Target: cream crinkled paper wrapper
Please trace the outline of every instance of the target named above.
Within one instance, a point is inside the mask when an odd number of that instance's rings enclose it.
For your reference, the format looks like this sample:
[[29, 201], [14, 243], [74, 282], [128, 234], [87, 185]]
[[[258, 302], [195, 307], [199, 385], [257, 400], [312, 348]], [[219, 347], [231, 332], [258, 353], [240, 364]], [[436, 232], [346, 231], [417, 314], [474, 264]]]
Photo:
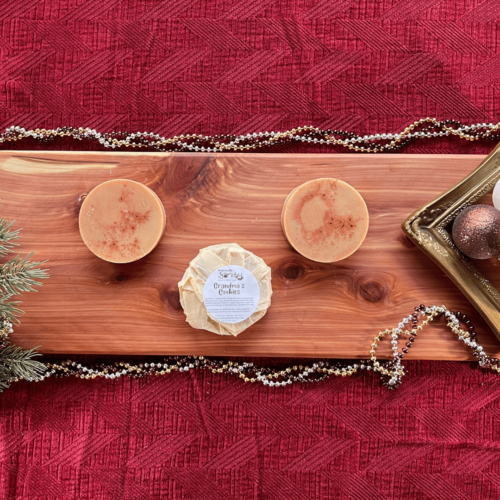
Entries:
[[[211, 246], [201, 249], [197, 257], [192, 260], [183, 277], [179, 283], [180, 301], [186, 315], [186, 320], [193, 328], [206, 330], [221, 335], [229, 335], [236, 336], [242, 332], [264, 316], [271, 303], [272, 288], [271, 283], [271, 268], [259, 257], [241, 247], [235, 243]], [[239, 323], [231, 324], [218, 322], [208, 313], [203, 300], [203, 290], [208, 277], [219, 268], [229, 265], [241, 266], [251, 272], [255, 277], [259, 285], [260, 299], [255, 312], [247, 319]]]

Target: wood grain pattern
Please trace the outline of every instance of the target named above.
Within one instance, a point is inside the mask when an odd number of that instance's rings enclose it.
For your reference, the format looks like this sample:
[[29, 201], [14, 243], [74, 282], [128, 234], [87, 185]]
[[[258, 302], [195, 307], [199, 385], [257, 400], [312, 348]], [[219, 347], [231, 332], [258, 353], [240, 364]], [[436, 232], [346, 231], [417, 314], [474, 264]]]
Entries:
[[[452, 309], [467, 312], [478, 326], [481, 341], [489, 354], [500, 355], [500, 344], [468, 302], [446, 276], [404, 236], [399, 224], [412, 212], [469, 174], [484, 158], [479, 156], [383, 155], [295, 155], [261, 154], [207, 155], [200, 154], [17, 152], [0, 152], [0, 196], [3, 216], [17, 219], [16, 227], [23, 227], [21, 251], [35, 250], [37, 259], [50, 259], [50, 277], [39, 293], [23, 295], [23, 307], [27, 312], [11, 340], [25, 348], [40, 345], [43, 353], [177, 354], [266, 356], [367, 357], [372, 337], [381, 329], [394, 325], [418, 304], [445, 304]], [[188, 327], [180, 304], [177, 285], [191, 259], [205, 246], [233, 241], [263, 258], [272, 268], [273, 299], [267, 316], [236, 338], [222, 337]], [[335, 177], [350, 183], [362, 193], [370, 213], [370, 228], [364, 244], [353, 256], [336, 264], [321, 264], [306, 260], [291, 249], [281, 232], [280, 215], [285, 196], [297, 185], [317, 177]], [[102, 181], [122, 177], [145, 183], [161, 197], [167, 212], [167, 233], [155, 251], [137, 263], [120, 265], [98, 260], [84, 245], [77, 230], [81, 197]], [[444, 327], [433, 327], [422, 334], [408, 357], [427, 359], [472, 359], [464, 346]], [[481, 266], [493, 283], [500, 283], [500, 266], [494, 259]]]

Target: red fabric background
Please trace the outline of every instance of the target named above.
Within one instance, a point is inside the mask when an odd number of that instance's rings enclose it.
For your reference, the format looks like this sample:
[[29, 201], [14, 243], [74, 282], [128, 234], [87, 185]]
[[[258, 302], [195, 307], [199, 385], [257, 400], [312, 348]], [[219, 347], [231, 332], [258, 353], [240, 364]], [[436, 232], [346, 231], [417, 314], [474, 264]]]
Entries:
[[[251, 132], [289, 128], [306, 124], [370, 133], [396, 131], [419, 117], [455, 118], [470, 123], [500, 120], [500, 57], [497, 0], [192, 0], [66, 1], [20, 0], [0, 3], [0, 128], [16, 125], [27, 127], [90, 126], [99, 130], [155, 131], [162, 134]], [[161, 379], [105, 381], [52, 380], [38, 384], [19, 383], [0, 397], [0, 497], [22, 499], [118, 498], [271, 499], [499, 498], [500, 494], [500, 379], [467, 364], [408, 362], [409, 375], [398, 391], [388, 392], [371, 375], [329, 381], [316, 385], [271, 389], [205, 373], [175, 374]], [[469, 144], [454, 138], [417, 142], [405, 152], [486, 153], [493, 147], [490, 142]], [[61, 140], [47, 147], [61, 149], [89, 149], [96, 145]], [[279, 151], [322, 151], [297, 144]], [[27, 141], [9, 146], [26, 149], [39, 148], [38, 143]]]
[[411, 498], [422, 500], [451, 499], [496, 499], [500, 497], [500, 379], [466, 363], [408, 362], [409, 374], [397, 392], [380, 387], [378, 378], [368, 373], [349, 378], [334, 378], [320, 384], [265, 388], [207, 372], [176, 373], [164, 378], [110, 381], [51, 380], [40, 383], [21, 383], [0, 396], [0, 498], [33, 499], [160, 499], [181, 498], [201, 500], [255, 499], [278, 500], [336, 499], [373, 500]]
[[[127, 0], [19, 0], [0, 4], [0, 129], [15, 124], [26, 127], [88, 126], [101, 130], [153, 131], [166, 135], [193, 133], [215, 134], [287, 129], [306, 124], [369, 133], [398, 131], [411, 121], [426, 116], [470, 122], [498, 121], [500, 114], [500, 59], [497, 0]], [[491, 150], [491, 143], [472, 144], [451, 139], [421, 141], [406, 151], [483, 153]], [[54, 147], [88, 148], [87, 144], [58, 143]], [[312, 146], [300, 145], [287, 149], [313, 151]], [[11, 147], [34, 148], [37, 144], [25, 142]]]

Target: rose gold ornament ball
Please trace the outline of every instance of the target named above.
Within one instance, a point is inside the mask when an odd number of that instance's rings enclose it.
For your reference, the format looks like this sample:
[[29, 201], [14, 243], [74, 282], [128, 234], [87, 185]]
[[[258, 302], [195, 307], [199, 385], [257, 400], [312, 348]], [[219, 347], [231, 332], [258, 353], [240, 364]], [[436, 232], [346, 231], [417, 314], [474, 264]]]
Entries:
[[500, 250], [498, 235], [500, 234], [500, 211], [491, 206], [481, 204], [479, 205], [474, 205], [462, 211], [455, 219], [452, 230], [452, 234], [453, 240], [458, 249], [467, 256], [474, 259], [488, 259], [499, 254]]

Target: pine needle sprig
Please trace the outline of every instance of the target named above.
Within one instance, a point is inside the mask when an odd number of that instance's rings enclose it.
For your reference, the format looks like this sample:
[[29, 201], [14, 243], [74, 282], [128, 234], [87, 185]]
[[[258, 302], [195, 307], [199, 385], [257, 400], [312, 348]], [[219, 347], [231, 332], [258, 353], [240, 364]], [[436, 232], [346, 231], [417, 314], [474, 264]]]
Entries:
[[23, 351], [20, 347], [9, 345], [0, 351], [0, 392], [9, 387], [11, 383], [19, 379], [23, 379], [29, 381], [39, 380], [47, 369], [45, 365], [33, 359], [35, 357], [40, 355], [33, 349]]
[[15, 221], [8, 222], [5, 218], [0, 218], [0, 257], [3, 257], [9, 253], [13, 251], [14, 246], [18, 246], [20, 244], [12, 242], [14, 240], [18, 240], [21, 229], [11, 230], [11, 228], [15, 222]]
[[38, 269], [38, 266], [48, 261], [41, 262], [29, 260], [33, 252], [23, 259], [18, 255], [10, 261], [5, 263], [0, 269], [0, 290], [9, 295], [16, 295], [25, 292], [31, 292], [36, 291], [35, 286], [40, 286], [43, 284], [39, 280], [47, 278], [48, 276], [47, 270]]
[[0, 292], [0, 317], [5, 316], [8, 321], [16, 325], [20, 324], [18, 317], [25, 313], [18, 307], [21, 301], [10, 301], [12, 295], [8, 294], [2, 295]]
[[[20, 302], [11, 300], [13, 296], [26, 292], [36, 291], [35, 287], [43, 284], [39, 281], [48, 277], [47, 271], [38, 267], [46, 262], [30, 261], [32, 252], [23, 259], [18, 255], [0, 266], [0, 393], [9, 387], [12, 382], [23, 379], [29, 381], [41, 380], [47, 368], [44, 364], [32, 359], [40, 355], [34, 349], [24, 350], [12, 344], [9, 339], [9, 335], [13, 332], [13, 325], [20, 323], [18, 317], [24, 312], [18, 307]], [[20, 229], [12, 231], [14, 221], [9, 223], [5, 218], [0, 218], [0, 258], [12, 253], [14, 247], [19, 244], [13, 241], [19, 238]]]

